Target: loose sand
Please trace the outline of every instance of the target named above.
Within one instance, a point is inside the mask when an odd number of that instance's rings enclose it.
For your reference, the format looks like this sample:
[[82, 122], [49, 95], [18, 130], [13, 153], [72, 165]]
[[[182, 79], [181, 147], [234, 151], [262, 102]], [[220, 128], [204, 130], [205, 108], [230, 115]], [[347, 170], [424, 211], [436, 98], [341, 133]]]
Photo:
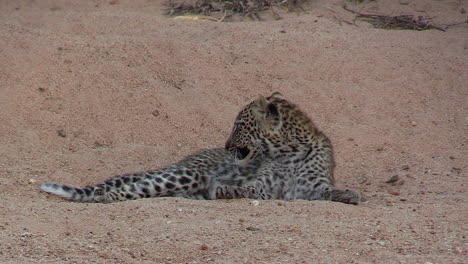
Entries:
[[[466, 23], [441, 31], [380, 30], [358, 20], [353, 24], [354, 14], [343, 10], [341, 0], [313, 1], [308, 13], [284, 15], [283, 20], [251, 21], [228, 23], [175, 19], [162, 15], [161, 1], [1, 1], [0, 13], [0, 263], [468, 263], [467, 147], [468, 143], [468, 27]], [[238, 200], [198, 201], [175, 198], [146, 199], [112, 204], [84, 204], [68, 202], [38, 191], [38, 183], [58, 182], [80, 185], [97, 183], [113, 175], [159, 167], [176, 161], [200, 149], [223, 146], [238, 110], [259, 94], [268, 95], [278, 90], [301, 107], [333, 141], [337, 161], [336, 178], [339, 186], [360, 191], [369, 201], [357, 206], [321, 201], [264, 201]], [[357, 11], [390, 15], [410, 14], [433, 17], [434, 24], [455, 24], [466, 20], [467, 1], [401, 0], [397, 1], [373, 1], [347, 5]], [[397, 182], [384, 183], [397, 174]]]

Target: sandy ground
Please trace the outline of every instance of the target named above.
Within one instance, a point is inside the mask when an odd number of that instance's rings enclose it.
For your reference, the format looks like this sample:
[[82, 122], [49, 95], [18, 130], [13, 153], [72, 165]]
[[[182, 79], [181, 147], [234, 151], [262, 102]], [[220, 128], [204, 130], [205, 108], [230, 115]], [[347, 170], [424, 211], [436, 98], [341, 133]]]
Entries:
[[[468, 263], [467, 145], [468, 99], [468, 30], [467, 24], [450, 27], [447, 31], [391, 31], [376, 29], [364, 22], [353, 23], [354, 15], [342, 9], [341, 1], [313, 1], [308, 12], [298, 15], [284, 14], [283, 20], [249, 21], [230, 23], [173, 19], [162, 15], [160, 1], [0, 1], [0, 14], [0, 263]], [[261, 201], [257, 204], [247, 199], [227, 201], [199, 201], [171, 198], [148, 199], [112, 204], [84, 204], [68, 202], [38, 191], [38, 183], [60, 182], [78, 185], [97, 183], [113, 175], [159, 167], [176, 161], [200, 149], [223, 146], [237, 112], [259, 94], [267, 95], [277, 90], [301, 106], [334, 142], [337, 163], [336, 178], [339, 186], [359, 190], [368, 201], [358, 206], [320, 201]], [[364, 12], [392, 15], [408, 14], [430, 16], [436, 24], [455, 24], [466, 20], [467, 1], [401, 0], [397, 1], [373, 1], [348, 7]], [[396, 174], [396, 183], [385, 183]]]

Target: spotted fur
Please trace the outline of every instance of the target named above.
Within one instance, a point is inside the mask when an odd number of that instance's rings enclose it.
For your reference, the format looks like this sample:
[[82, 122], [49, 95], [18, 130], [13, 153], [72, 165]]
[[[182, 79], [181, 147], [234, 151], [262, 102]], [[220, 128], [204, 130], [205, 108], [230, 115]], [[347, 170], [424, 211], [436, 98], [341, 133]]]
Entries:
[[294, 199], [317, 200], [328, 200], [353, 204], [357, 204], [360, 199], [358, 194], [354, 191], [337, 189], [334, 185], [333, 171], [334, 167], [333, 147], [330, 141], [313, 123], [310, 118], [295, 105], [289, 102], [279, 93], [275, 93], [267, 98], [261, 97], [242, 109], [237, 117], [231, 134], [226, 143], [225, 149], [238, 154], [239, 164], [245, 165], [262, 160], [257, 172], [257, 176], [245, 182], [243, 186], [220, 186], [216, 192], [219, 197], [266, 199], [279, 199], [290, 200]]
[[253, 162], [245, 165], [237, 165], [235, 156], [230, 152], [222, 148], [205, 150], [190, 156], [179, 162], [161, 169], [112, 177], [102, 183], [93, 186], [81, 187], [75, 187], [63, 184], [49, 183], [42, 184], [40, 187], [45, 192], [57, 195], [68, 200], [83, 202], [97, 202], [106, 203], [144, 198], [174, 196], [195, 199], [211, 199], [230, 198], [221, 196], [221, 194], [216, 195], [216, 189], [225, 185], [243, 186], [245, 181], [252, 181], [252, 178], [256, 176], [256, 172], [259, 166], [257, 162]]

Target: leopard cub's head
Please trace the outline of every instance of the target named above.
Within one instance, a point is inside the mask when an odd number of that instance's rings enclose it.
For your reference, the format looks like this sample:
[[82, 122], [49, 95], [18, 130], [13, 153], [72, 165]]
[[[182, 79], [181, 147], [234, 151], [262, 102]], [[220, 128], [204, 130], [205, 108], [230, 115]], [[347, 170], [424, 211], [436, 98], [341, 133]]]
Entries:
[[226, 143], [225, 148], [230, 151], [235, 152], [240, 161], [248, 162], [256, 157], [260, 154], [265, 154], [285, 146], [293, 144], [298, 145], [311, 143], [318, 134], [321, 134], [315, 127], [310, 119], [295, 105], [287, 101], [283, 95], [279, 93], [274, 93], [269, 97], [260, 97], [243, 108], [238, 115], [235, 121], [233, 129], [229, 138]]

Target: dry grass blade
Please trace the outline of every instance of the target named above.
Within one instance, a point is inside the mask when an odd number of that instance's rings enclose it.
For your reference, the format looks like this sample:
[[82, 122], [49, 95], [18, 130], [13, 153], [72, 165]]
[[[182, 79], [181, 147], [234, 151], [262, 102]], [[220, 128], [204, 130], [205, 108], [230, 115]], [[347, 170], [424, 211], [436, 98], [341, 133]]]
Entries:
[[239, 15], [243, 17], [249, 17], [255, 20], [260, 20], [260, 16], [259, 13], [263, 11], [270, 10], [274, 13], [273, 7], [281, 7], [290, 10], [302, 9], [302, 3], [303, 3], [309, 0], [190, 0], [169, 0], [165, 2], [166, 9], [165, 14], [172, 16], [193, 15], [200, 15], [209, 16], [213, 14], [223, 16], [217, 20], [220, 21], [224, 21], [228, 18], [234, 15]]
[[431, 29], [437, 29], [445, 32], [445, 29], [430, 24], [430, 20], [426, 18], [420, 16], [416, 18], [411, 15], [390, 16], [372, 15], [359, 15], [358, 18], [362, 18], [362, 20], [370, 23], [375, 27], [385, 29], [404, 29], [415, 30], [419, 31]]

